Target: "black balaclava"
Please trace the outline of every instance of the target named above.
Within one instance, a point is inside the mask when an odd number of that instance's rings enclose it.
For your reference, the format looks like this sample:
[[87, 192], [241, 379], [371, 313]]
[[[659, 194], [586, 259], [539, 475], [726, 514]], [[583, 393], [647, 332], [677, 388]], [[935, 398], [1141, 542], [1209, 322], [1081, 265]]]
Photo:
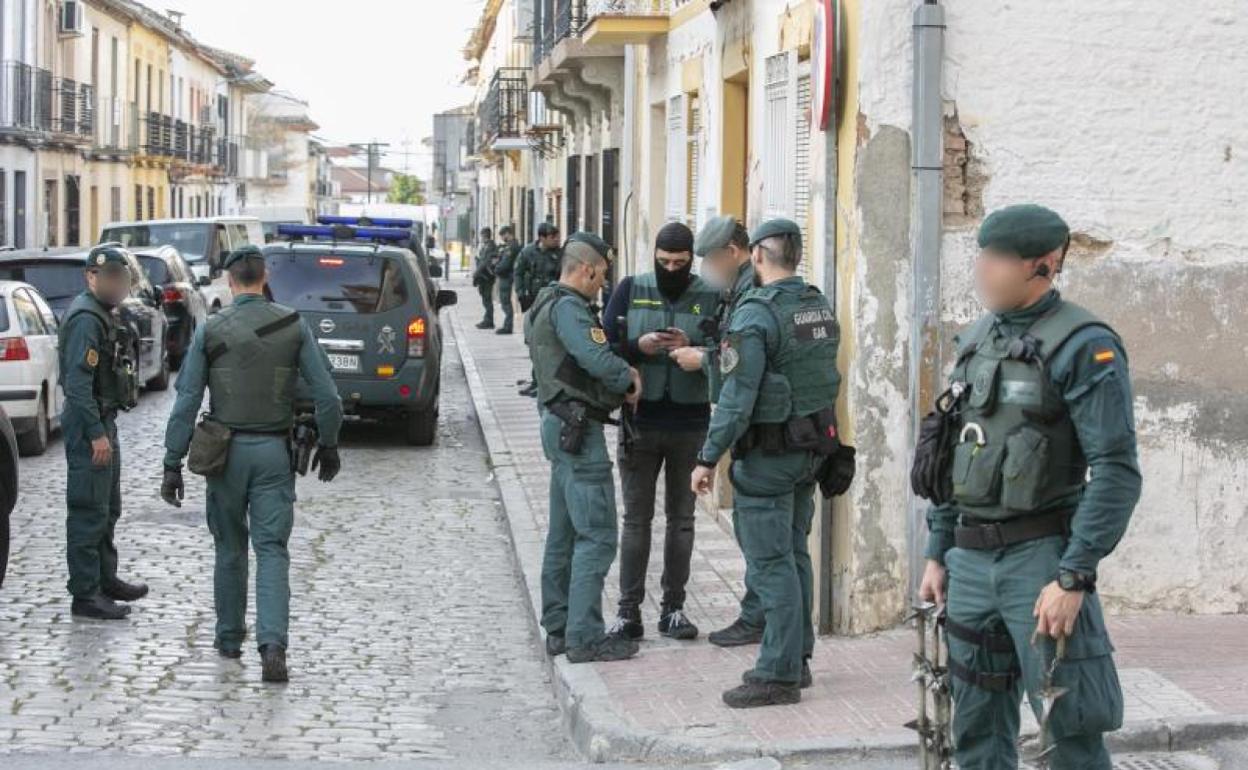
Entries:
[[[655, 263], [656, 283], [661, 294], [670, 302], [675, 302], [691, 284], [692, 258], [680, 270], [670, 271], [660, 265], [656, 258]], [[655, 248], [671, 253], [686, 252], [692, 254], [694, 235], [687, 226], [678, 222], [671, 222], [661, 228], [656, 238]]]

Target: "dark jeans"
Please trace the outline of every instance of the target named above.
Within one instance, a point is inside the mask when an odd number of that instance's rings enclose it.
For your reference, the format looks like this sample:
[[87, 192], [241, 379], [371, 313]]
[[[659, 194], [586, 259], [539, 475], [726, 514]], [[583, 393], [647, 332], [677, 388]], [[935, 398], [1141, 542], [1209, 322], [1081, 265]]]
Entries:
[[645, 582], [651, 546], [651, 527], [655, 511], [657, 479], [661, 466], [664, 470], [666, 530], [664, 549], [664, 567], [661, 579], [663, 592], [662, 605], [669, 609], [683, 609], [694, 541], [694, 518], [695, 496], [690, 488], [690, 478], [705, 434], [704, 430], [666, 431], [649, 426], [638, 426], [638, 435], [627, 457], [620, 445], [618, 459], [623, 491], [624, 511], [620, 551], [620, 612], [638, 610], [645, 596]]

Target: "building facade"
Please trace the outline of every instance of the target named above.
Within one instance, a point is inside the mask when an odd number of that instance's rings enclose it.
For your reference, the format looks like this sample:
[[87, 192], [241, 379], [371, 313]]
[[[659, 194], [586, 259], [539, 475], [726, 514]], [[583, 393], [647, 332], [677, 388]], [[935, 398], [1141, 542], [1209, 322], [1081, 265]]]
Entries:
[[[188, 33], [177, 14], [163, 15], [131, 0], [14, 0], [0, 5], [0, 244], [18, 248], [91, 244], [109, 221], [239, 214], [248, 208], [249, 185], [296, 205], [301, 220], [315, 214], [328, 198], [325, 185], [318, 187], [314, 154], [307, 136], [315, 127], [302, 104], [300, 117], [286, 116], [280, 130], [248, 134], [258, 103], [272, 87], [245, 57], [203, 45]], [[276, 179], [271, 156], [297, 172]]]
[[[1071, 254], [1059, 287], [1103, 316], [1122, 333], [1132, 357], [1145, 496], [1119, 552], [1106, 563], [1100, 589], [1110, 605], [1206, 612], [1243, 611], [1248, 605], [1248, 568], [1234, 553], [1248, 524], [1247, 405], [1239, 394], [1248, 378], [1242, 343], [1248, 318], [1233, 296], [1248, 279], [1248, 182], [1242, 145], [1248, 106], [1224, 96], [1234, 74], [1248, 73], [1248, 27], [1236, 18], [1233, 0], [1218, 0], [1192, 12], [1176, 33], [1191, 50], [1218, 51], [1219, 64], [1197, 55], [1160, 70], [1167, 15], [1127, 28], [1115, 22], [1139, 8], [1117, 0], [1091, 8], [1071, 0], [1040, 8], [881, 0], [490, 0], [464, 51], [477, 89], [472, 207], [481, 226], [515, 223], [528, 239], [534, 222], [550, 219], [567, 231], [592, 229], [616, 246], [620, 272], [650, 270], [653, 236], [665, 222], [679, 220], [695, 229], [715, 213], [732, 213], [751, 227], [772, 216], [792, 217], [805, 233], [804, 277], [830, 295], [842, 325], [841, 431], [859, 450], [859, 477], [850, 493], [822, 510], [810, 539], [818, 568], [816, 613], [823, 631], [856, 633], [893, 625], [906, 612], [922, 563], [924, 505], [910, 494], [907, 480], [915, 423], [948, 368], [953, 336], [980, 312], [970, 279], [976, 229], [987, 211], [1016, 201], [1038, 201], [1061, 211], [1075, 230]], [[915, 119], [916, 82], [935, 68], [928, 120]], [[937, 30], [942, 47], [916, 53], [915, 30]]]

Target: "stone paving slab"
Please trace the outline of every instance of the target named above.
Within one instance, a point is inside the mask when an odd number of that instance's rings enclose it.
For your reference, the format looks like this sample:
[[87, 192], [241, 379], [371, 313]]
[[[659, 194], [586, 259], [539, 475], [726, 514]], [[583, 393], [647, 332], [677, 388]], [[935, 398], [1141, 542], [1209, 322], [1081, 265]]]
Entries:
[[[820, 637], [812, 662], [815, 684], [797, 705], [736, 712], [723, 706], [720, 696], [749, 667], [756, 648], [720, 649], [702, 639], [685, 644], [660, 638], [652, 631], [658, 608], [650, 595], [645, 606], [648, 636], [637, 659], [619, 663], [571, 665], [563, 657], [554, 661], [555, 682], [574, 741], [591, 759], [725, 759], [748, 756], [818, 756], [903, 753], [912, 751], [914, 738], [902, 725], [915, 716], [915, 693], [908, 677], [915, 632], [904, 628], [860, 637]], [[1179, 749], [1248, 730], [1248, 616], [1133, 615], [1109, 619], [1126, 699], [1126, 727], [1112, 738], [1120, 748]], [[539, 578], [547, 511], [548, 465], [541, 452], [534, 401], [517, 395], [517, 381], [529, 378], [529, 362], [521, 334], [503, 336], [472, 328], [482, 309], [476, 292], [460, 291], [461, 304], [452, 315], [469, 384], [489, 449], [533, 607], [540, 607]], [[718, 525], [724, 517], [699, 513], [687, 610], [704, 633], [732, 621], [743, 586], [744, 564], [733, 538]], [[657, 587], [661, 569], [662, 527], [657, 525], [647, 586]], [[619, 590], [615, 569], [607, 580], [604, 614], [612, 613]]]

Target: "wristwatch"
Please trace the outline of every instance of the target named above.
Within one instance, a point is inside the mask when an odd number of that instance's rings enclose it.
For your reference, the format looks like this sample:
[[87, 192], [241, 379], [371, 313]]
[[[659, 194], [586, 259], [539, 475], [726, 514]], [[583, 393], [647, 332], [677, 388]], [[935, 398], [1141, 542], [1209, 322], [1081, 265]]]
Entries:
[[1095, 591], [1096, 579], [1096, 573], [1086, 573], [1063, 569], [1059, 571], [1057, 582], [1062, 589], [1068, 591], [1082, 591], [1087, 593], [1091, 593]]

